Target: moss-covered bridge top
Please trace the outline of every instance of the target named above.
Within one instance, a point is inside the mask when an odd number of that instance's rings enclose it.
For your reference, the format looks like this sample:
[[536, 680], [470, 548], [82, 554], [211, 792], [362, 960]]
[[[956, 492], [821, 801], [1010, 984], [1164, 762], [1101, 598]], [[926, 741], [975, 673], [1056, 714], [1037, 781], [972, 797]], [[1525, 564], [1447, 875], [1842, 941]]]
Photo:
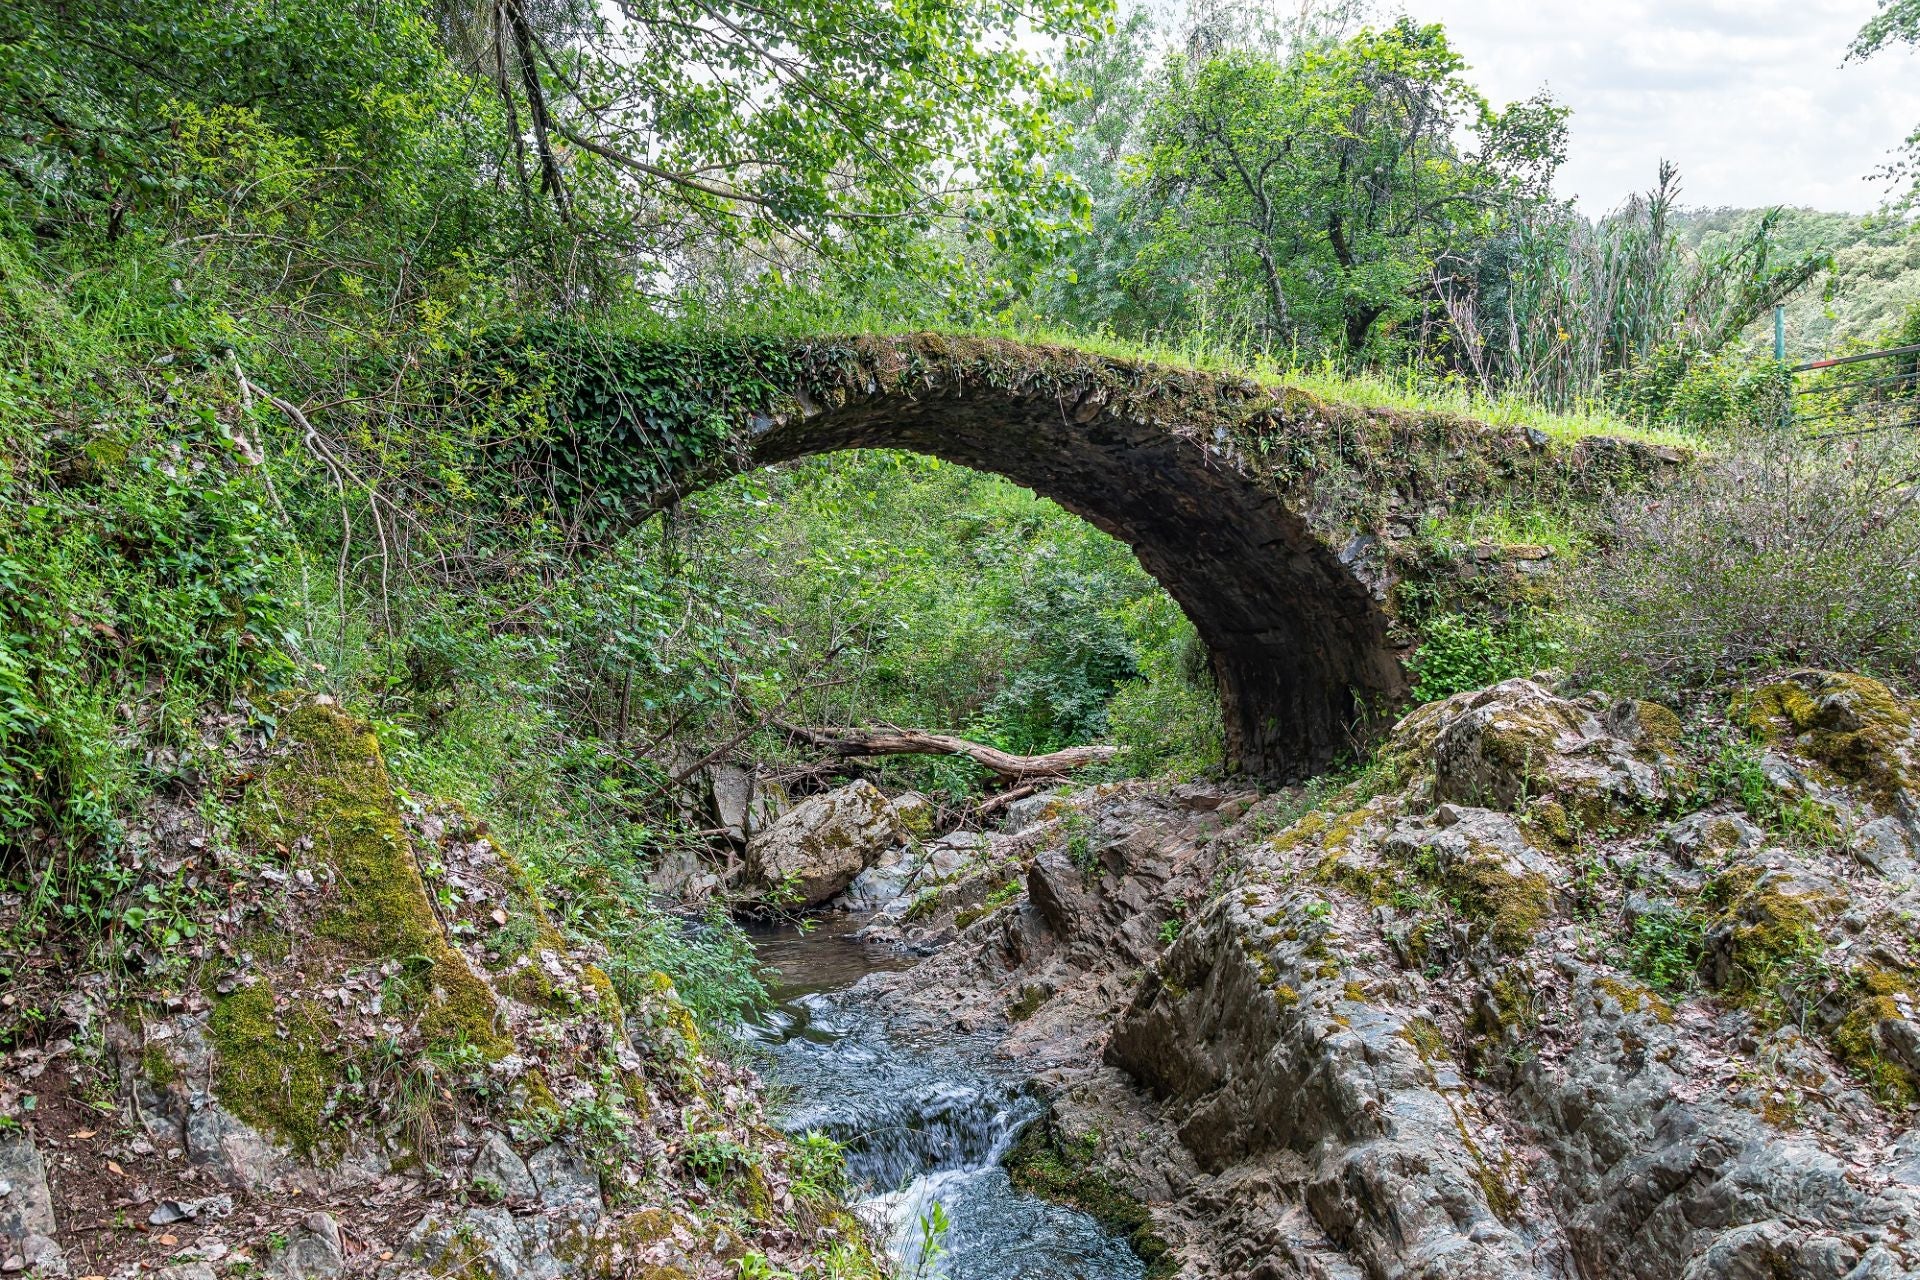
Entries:
[[1261, 775], [1300, 776], [1365, 743], [1405, 702], [1410, 631], [1396, 623], [1396, 587], [1421, 522], [1498, 498], [1553, 504], [1586, 499], [1680, 459], [1674, 449], [1618, 437], [1555, 438], [1530, 427], [1492, 427], [1454, 414], [1361, 408], [1239, 377], [1010, 340], [932, 335], [838, 338], [636, 338], [558, 327], [515, 335], [488, 350], [475, 374], [538, 390], [547, 423], [516, 457], [516, 483], [541, 487], [581, 523], [625, 525], [685, 493], [747, 469], [835, 450], [869, 447], [908, 449], [1007, 477], [1050, 498], [1128, 544], [1190, 617], [1211, 654], [1223, 699], [1230, 761]]

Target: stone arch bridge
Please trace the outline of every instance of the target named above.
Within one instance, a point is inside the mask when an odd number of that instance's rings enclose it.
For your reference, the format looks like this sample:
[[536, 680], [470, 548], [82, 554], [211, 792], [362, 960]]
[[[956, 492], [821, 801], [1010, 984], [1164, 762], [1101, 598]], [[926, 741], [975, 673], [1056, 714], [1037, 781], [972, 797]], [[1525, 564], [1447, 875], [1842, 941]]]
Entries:
[[[559, 328], [513, 335], [482, 356], [518, 387], [541, 387], [548, 424], [524, 456], [516, 484], [539, 486], [588, 528], [629, 523], [700, 487], [753, 468], [848, 448], [903, 448], [1000, 475], [1044, 495], [1127, 544], [1188, 615], [1209, 652], [1222, 699], [1229, 765], [1262, 778], [1299, 779], [1364, 748], [1406, 703], [1415, 630], [1403, 622], [1402, 581], [1423, 556], [1417, 535], [1423, 520], [1489, 501], [1578, 502], [1679, 460], [1677, 452], [1604, 436], [1564, 442], [1523, 427], [1492, 427], [1450, 415], [1358, 408], [1238, 377], [1016, 341], [933, 335], [804, 340], [629, 337]], [[1526, 569], [1540, 551], [1511, 548], [1515, 568]]]

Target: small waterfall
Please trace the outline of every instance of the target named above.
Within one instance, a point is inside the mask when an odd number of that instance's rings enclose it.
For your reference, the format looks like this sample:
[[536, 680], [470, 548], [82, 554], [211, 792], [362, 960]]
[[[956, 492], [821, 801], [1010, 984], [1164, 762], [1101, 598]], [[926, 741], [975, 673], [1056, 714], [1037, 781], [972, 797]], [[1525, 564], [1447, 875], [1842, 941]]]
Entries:
[[[1044, 1108], [1029, 1092], [988, 1068], [978, 1047], [958, 1038], [942, 1044], [904, 1043], [887, 1027], [884, 1009], [841, 993], [817, 989], [790, 996], [745, 1033], [766, 1048], [772, 1060], [766, 1073], [792, 1095], [777, 1117], [788, 1132], [822, 1131], [846, 1148], [849, 1174], [865, 1194], [860, 1207], [879, 1235], [889, 1240], [904, 1278], [927, 1280], [1139, 1280], [1143, 1267], [1130, 1250], [1083, 1213], [1016, 1193], [1000, 1165], [1021, 1132]], [[785, 992], [808, 986], [790, 944], [781, 950]], [[929, 1225], [942, 1216], [947, 1224], [932, 1255], [924, 1257]]]

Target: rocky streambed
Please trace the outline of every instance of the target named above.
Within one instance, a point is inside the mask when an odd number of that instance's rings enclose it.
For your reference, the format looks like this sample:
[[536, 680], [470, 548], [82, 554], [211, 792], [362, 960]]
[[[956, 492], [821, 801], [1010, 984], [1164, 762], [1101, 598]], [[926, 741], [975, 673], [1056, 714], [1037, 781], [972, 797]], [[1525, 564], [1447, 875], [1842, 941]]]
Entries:
[[761, 931], [757, 945], [774, 978], [774, 1006], [746, 1027], [746, 1036], [767, 1053], [766, 1075], [779, 1092], [775, 1119], [792, 1135], [820, 1132], [844, 1145], [850, 1175], [860, 1192], [859, 1210], [889, 1247], [901, 1275], [952, 1280], [1138, 1280], [1144, 1267], [1126, 1242], [1084, 1212], [1016, 1190], [1003, 1164], [1027, 1127], [1042, 1119], [1044, 1104], [1003, 1058], [996, 1060], [991, 1036], [900, 1025], [881, 984], [860, 985], [865, 975], [904, 968], [900, 954], [849, 936], [866, 922], [861, 917], [829, 916], [804, 932], [794, 928]]
[[860, 1019], [876, 1009], [888, 1043], [951, 1045], [1036, 1091], [1041, 1110], [1007, 1157], [1015, 1185], [1097, 1212], [1158, 1276], [1274, 1278], [1883, 1280], [1920, 1274], [1920, 868], [1920, 714], [1871, 680], [1804, 671], [1689, 715], [1522, 679], [1424, 707], [1400, 724], [1368, 771], [1303, 793], [1136, 784], [1058, 793], [969, 844], [958, 866], [883, 906], [862, 934], [927, 958], [859, 981], [857, 1003], [829, 1000], [807, 1014], [854, 1060], [876, 1042]]
[[[761, 1070], [709, 1053], [664, 976], [616, 991], [592, 951], [568, 946], [514, 862], [460, 812], [402, 802], [368, 731], [316, 700], [253, 763], [287, 830], [284, 864], [209, 849], [200, 811], [184, 804], [159, 846], [219, 889], [203, 984], [152, 990], [131, 1006], [97, 973], [56, 986], [56, 959], [39, 959], [60, 1034], [0, 1060], [0, 1271], [177, 1279], [367, 1276], [389, 1280], [880, 1275], [879, 1240], [902, 1276], [1224, 1280], [1891, 1280], [1920, 1274], [1920, 707], [1859, 676], [1803, 670], [1688, 712], [1521, 679], [1424, 706], [1401, 721], [1365, 769], [1300, 790], [1136, 782], [1067, 790], [1011, 805], [999, 830], [928, 838], [893, 799], [864, 788], [798, 816], [748, 859], [856, 909], [806, 937], [765, 937], [762, 955], [785, 975], [776, 1007], [753, 1027]], [[803, 1135], [817, 1129], [845, 1144], [866, 1230], [826, 1185]], [[781, 851], [859, 851], [826, 867], [769, 856]], [[875, 841], [823, 838], [831, 824], [860, 824]]]

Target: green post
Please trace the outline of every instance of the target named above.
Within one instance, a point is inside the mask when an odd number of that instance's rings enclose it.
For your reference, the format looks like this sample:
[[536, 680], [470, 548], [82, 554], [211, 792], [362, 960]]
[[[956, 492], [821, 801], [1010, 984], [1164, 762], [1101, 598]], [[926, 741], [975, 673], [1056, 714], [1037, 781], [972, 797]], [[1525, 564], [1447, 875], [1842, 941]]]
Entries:
[[[1773, 315], [1774, 325], [1774, 358], [1778, 364], [1784, 364], [1785, 354], [1784, 304], [1776, 304]], [[1790, 386], [1780, 414], [1780, 425], [1783, 430], [1791, 428], [1793, 409], [1793, 397]], [[1790, 384], [1792, 375], [1788, 375]]]

